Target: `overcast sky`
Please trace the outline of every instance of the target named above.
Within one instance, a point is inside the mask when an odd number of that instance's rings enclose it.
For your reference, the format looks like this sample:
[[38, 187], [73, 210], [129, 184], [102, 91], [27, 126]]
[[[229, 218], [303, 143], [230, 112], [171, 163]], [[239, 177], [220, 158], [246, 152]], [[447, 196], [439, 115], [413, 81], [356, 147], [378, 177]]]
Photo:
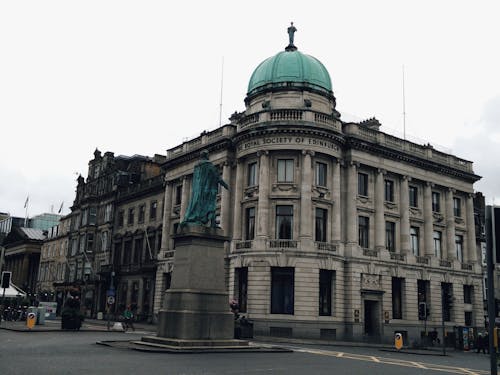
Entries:
[[475, 172], [484, 178], [474, 187], [486, 195], [488, 205], [500, 194], [497, 163], [500, 159], [500, 51], [498, 47], [500, 3], [496, 1], [355, 1], [188, 1], [64, 1], [2, 1], [0, 5], [0, 211], [23, 217], [26, 197], [30, 197], [29, 216], [57, 210], [64, 200], [63, 213], [67, 213], [74, 198], [77, 174], [87, 175], [87, 164], [96, 149], [127, 155], [139, 154], [152, 156], [219, 125], [222, 60], [224, 64], [222, 120], [226, 122], [231, 113], [244, 110], [244, 99], [250, 74], [261, 61], [284, 49], [288, 42], [286, 30], [291, 20], [296, 25], [295, 43], [300, 51], [317, 57], [330, 72], [338, 109], [344, 117], [364, 119], [374, 116], [381, 122], [383, 131], [403, 133], [402, 100], [402, 66], [405, 70], [406, 134], [424, 142], [429, 142], [473, 162]]

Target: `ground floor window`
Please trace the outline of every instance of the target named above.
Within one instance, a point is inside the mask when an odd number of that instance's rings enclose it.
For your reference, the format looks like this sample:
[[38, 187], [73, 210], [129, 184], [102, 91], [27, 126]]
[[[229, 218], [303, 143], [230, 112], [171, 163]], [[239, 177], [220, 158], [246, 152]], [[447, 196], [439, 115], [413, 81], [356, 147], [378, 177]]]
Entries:
[[237, 298], [239, 306], [239, 311], [243, 313], [247, 313], [247, 302], [248, 280], [248, 267], [243, 267], [239, 268], [235, 268], [235, 291], [237, 291]]
[[287, 314], [294, 315], [294, 268], [288, 267], [271, 267], [271, 314]]
[[334, 277], [334, 271], [328, 270], [320, 269], [319, 276], [319, 316], [332, 316], [332, 297]]
[[404, 279], [402, 278], [392, 277], [392, 305], [393, 319], [403, 319], [402, 308], [403, 292]]

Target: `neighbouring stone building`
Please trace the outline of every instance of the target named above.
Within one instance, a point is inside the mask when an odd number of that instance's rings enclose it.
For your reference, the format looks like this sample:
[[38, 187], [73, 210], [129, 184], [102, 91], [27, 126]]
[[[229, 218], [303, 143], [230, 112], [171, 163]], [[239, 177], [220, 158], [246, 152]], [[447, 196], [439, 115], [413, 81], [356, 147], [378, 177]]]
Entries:
[[40, 258], [40, 264], [38, 274], [37, 293], [40, 301], [53, 301], [57, 302], [57, 312], [60, 312], [65, 296], [65, 289], [64, 285], [68, 282], [69, 272], [67, 257], [69, 246], [69, 239], [68, 234], [70, 229], [71, 217], [70, 215], [61, 218], [58, 225], [52, 227], [47, 230], [47, 236], [41, 247]]
[[156, 275], [156, 263], [161, 241], [162, 229], [162, 211], [164, 196], [164, 177], [161, 173], [153, 177], [139, 181], [121, 189], [117, 193], [115, 204], [116, 217], [114, 223], [112, 243], [112, 266], [115, 274], [113, 283], [116, 289], [116, 302], [114, 308], [115, 312], [122, 312], [126, 306], [130, 305], [138, 320], [153, 321], [153, 303]]
[[82, 308], [87, 316], [96, 316], [97, 312], [106, 312], [106, 290], [110, 287], [114, 273], [111, 252], [117, 198], [119, 189], [127, 190], [129, 186], [138, 184], [161, 174], [160, 164], [164, 161], [164, 157], [157, 155], [151, 158], [139, 155], [129, 156], [116, 156], [111, 152], [107, 152], [103, 155], [96, 149], [93, 159], [89, 161], [88, 174], [86, 180], [80, 175], [77, 180], [76, 196], [70, 214], [69, 250], [67, 255], [69, 268], [69, 280], [63, 284], [68, 289], [79, 289], [82, 296]]
[[[391, 340], [395, 331], [401, 332], [411, 341], [420, 339], [422, 332], [440, 326], [443, 313], [447, 331], [452, 332], [454, 326], [483, 326], [482, 275], [479, 251], [476, 241], [473, 204], [474, 184], [480, 177], [473, 173], [472, 162], [437, 150], [430, 145], [420, 145], [385, 133], [376, 118], [357, 123], [341, 121], [329, 73], [320, 61], [290, 46], [259, 64], [250, 78], [244, 112], [233, 114], [230, 123], [169, 150], [163, 167], [166, 181], [164, 198], [163, 229], [157, 272], [154, 311], [158, 312], [172, 273], [175, 248], [171, 237], [182, 218], [189, 198], [192, 174], [201, 150], [208, 150], [212, 162], [219, 167], [223, 178], [230, 186], [229, 190], [222, 189], [218, 199], [220, 225], [230, 240], [227, 244], [227, 280], [229, 293], [238, 299], [241, 312], [253, 321], [256, 333], [265, 335], [341, 339]], [[443, 294], [454, 299], [453, 304], [441, 303]], [[419, 304], [427, 308], [429, 315], [419, 313]]]
[[3, 270], [12, 271], [12, 282], [26, 293], [29, 300], [33, 302], [38, 299], [37, 290], [37, 283], [41, 249], [43, 242], [46, 238], [46, 233], [40, 229], [13, 226], [3, 241], [3, 245], [5, 248], [5, 256]]

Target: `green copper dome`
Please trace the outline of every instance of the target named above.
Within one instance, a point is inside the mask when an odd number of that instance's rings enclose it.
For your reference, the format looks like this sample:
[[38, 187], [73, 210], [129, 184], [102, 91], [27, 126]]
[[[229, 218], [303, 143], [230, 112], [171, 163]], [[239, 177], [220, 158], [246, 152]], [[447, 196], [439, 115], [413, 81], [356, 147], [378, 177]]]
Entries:
[[313, 57], [302, 53], [297, 50], [285, 50], [263, 61], [254, 71], [250, 79], [248, 87], [248, 95], [261, 91], [267, 88], [278, 87], [282, 87], [286, 85], [308, 87], [330, 92], [332, 91], [331, 79], [329, 73], [320, 61]]

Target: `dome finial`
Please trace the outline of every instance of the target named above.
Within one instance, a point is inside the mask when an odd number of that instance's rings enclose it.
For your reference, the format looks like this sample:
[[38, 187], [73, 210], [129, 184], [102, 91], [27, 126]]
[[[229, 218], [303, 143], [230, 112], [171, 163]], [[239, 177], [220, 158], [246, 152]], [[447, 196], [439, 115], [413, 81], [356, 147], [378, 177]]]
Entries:
[[292, 24], [288, 27], [287, 32], [289, 36], [289, 45], [284, 49], [287, 51], [296, 51], [297, 49], [297, 48], [294, 44], [294, 34], [297, 30], [295, 26], [294, 27], [293, 22], [290, 23]]

